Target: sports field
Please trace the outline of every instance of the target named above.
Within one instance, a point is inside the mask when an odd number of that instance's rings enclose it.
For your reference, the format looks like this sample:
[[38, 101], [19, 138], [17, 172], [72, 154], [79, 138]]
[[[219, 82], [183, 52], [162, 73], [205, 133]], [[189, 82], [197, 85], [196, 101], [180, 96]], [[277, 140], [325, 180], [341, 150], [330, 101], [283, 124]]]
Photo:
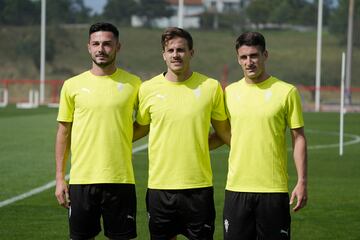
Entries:
[[[18, 110], [11, 106], [0, 110], [0, 239], [67, 239], [67, 214], [65, 210], [57, 205], [54, 195], [54, 188], [51, 182], [54, 180], [54, 143], [56, 128], [56, 109], [42, 108], [31, 110]], [[360, 239], [360, 114], [345, 114], [345, 122], [344, 155], [339, 157], [338, 143], [339, 115], [335, 113], [306, 113], [305, 118], [309, 149], [309, 197], [308, 206], [298, 213], [292, 215], [292, 239], [312, 239], [320, 240], [339, 239], [343, 240]], [[137, 184], [138, 208], [138, 240], [149, 239], [147, 232], [147, 216], [144, 203], [147, 177], [147, 151], [135, 148], [146, 144], [146, 139], [135, 143], [134, 164]], [[222, 211], [224, 188], [226, 179], [228, 147], [223, 147], [211, 153], [214, 176], [215, 197], [217, 214], [215, 240], [222, 239]], [[12, 203], [12, 198], [35, 189], [39, 189], [39, 193]], [[294, 166], [291, 159], [289, 166], [290, 171], [290, 189], [294, 184], [296, 178]], [[101, 236], [97, 239], [105, 239]]]

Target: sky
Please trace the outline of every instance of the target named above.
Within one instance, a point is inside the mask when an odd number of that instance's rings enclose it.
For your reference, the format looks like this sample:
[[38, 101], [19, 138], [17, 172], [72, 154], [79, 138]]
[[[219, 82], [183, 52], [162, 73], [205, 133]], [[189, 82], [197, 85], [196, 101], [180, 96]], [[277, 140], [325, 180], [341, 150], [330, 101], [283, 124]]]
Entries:
[[92, 9], [92, 13], [101, 13], [107, 1], [108, 0], [84, 0], [84, 4]]

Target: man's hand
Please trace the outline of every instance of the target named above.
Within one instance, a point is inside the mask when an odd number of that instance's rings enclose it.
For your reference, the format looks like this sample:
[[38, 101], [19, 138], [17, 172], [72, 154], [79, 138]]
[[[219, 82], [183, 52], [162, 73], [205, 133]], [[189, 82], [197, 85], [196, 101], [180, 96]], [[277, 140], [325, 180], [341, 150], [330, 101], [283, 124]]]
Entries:
[[69, 196], [67, 182], [66, 184], [65, 180], [57, 180], [56, 182], [56, 186], [55, 195], [59, 204], [60, 205], [66, 208], [69, 208], [70, 202]]
[[306, 206], [307, 202], [307, 197], [308, 199], [307, 192], [306, 183], [301, 183], [298, 182], [292, 192], [290, 200], [290, 204], [291, 206], [294, 202], [296, 197], [297, 201], [296, 204], [293, 208], [293, 212], [294, 210], [295, 212]]

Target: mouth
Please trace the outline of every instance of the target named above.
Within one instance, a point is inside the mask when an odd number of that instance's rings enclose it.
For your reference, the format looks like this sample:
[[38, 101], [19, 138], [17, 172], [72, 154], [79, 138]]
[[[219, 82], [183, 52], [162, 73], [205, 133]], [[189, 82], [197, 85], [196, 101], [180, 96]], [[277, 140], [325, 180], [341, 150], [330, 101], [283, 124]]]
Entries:
[[171, 63], [176, 64], [181, 64], [183, 62], [179, 60], [174, 60], [176, 61], [171, 61]]
[[99, 58], [107, 58], [107, 55], [97, 55], [94, 57]]
[[256, 68], [254, 67], [253, 67], [246, 68], [246, 71], [251, 72], [255, 72], [256, 70]]

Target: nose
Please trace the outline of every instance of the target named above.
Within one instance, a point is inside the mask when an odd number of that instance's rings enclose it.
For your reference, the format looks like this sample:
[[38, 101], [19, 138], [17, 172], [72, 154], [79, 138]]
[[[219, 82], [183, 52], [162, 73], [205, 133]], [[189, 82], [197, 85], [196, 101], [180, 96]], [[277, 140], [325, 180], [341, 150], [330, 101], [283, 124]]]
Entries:
[[98, 45], [96, 50], [98, 51], [96, 52], [103, 52], [104, 48], [104, 45], [102, 44], [100, 44]]
[[172, 57], [178, 57], [179, 56], [179, 52], [175, 50], [175, 52], [174, 50], [172, 55], [174, 56]]
[[251, 57], [249, 56], [248, 55], [245, 61], [246, 64], [249, 65], [252, 63]]

